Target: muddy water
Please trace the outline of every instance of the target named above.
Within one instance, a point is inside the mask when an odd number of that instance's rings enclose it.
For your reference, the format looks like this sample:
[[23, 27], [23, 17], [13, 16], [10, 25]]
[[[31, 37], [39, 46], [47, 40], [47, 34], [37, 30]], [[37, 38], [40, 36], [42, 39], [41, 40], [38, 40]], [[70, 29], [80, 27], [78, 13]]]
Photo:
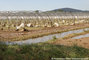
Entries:
[[61, 33], [54, 34], [46, 36], [36, 38], [32, 39], [24, 40], [25, 41], [20, 41], [8, 42], [8, 41], [4, 43], [9, 44], [20, 44], [18, 45], [25, 44], [30, 44], [42, 42], [45, 42], [49, 40], [52, 40], [54, 36], [57, 38], [62, 38], [67, 35], [69, 34], [76, 33], [80, 33], [86, 31], [88, 31], [89, 29], [89, 28], [83, 28], [85, 29], [81, 29], [69, 31]]

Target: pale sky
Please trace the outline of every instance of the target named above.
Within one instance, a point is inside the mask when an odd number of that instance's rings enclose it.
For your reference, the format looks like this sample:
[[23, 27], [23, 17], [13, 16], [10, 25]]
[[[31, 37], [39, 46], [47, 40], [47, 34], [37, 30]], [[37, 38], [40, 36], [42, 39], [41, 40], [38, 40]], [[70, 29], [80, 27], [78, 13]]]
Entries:
[[67, 8], [65, 7], [78, 9], [85, 10], [89, 10], [89, 0], [0, 0], [0, 11], [5, 10], [40, 10], [44, 11], [48, 10], [52, 10], [60, 8]]

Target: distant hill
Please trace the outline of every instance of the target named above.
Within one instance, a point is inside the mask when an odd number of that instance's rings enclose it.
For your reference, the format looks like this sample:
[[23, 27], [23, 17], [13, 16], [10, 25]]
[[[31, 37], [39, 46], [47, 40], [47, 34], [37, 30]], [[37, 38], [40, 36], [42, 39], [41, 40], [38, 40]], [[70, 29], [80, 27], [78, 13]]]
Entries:
[[69, 8], [62, 8], [60, 9], [55, 9], [50, 11], [50, 12], [55, 11], [56, 12], [60, 11], [67, 12], [89, 12], [89, 11], [85, 11], [77, 9]]

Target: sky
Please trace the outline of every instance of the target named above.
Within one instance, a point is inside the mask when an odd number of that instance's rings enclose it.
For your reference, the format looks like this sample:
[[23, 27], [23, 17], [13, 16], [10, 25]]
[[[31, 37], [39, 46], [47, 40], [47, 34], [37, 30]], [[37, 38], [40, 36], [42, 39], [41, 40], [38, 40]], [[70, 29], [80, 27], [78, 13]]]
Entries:
[[89, 10], [89, 0], [0, 0], [0, 11], [7, 10], [5, 11], [14, 10], [28, 10], [26, 11], [31, 10], [40, 10], [44, 11], [57, 9], [60, 8], [72, 8], [84, 10]]

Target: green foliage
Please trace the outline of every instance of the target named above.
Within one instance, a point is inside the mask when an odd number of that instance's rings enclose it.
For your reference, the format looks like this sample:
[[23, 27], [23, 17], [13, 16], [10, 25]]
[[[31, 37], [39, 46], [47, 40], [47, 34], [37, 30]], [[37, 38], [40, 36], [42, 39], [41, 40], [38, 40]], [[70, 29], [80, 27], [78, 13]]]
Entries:
[[59, 45], [55, 45], [44, 43], [40, 44], [36, 44], [26, 45], [10, 45], [0, 44], [0, 60], [50, 60], [52, 58], [66, 58], [67, 57], [72, 58], [76, 58], [89, 57], [89, 50], [84, 48], [80, 47], [73, 45], [75, 46], [70, 47]]
[[56, 36], [53, 36], [53, 40], [57, 39]]

